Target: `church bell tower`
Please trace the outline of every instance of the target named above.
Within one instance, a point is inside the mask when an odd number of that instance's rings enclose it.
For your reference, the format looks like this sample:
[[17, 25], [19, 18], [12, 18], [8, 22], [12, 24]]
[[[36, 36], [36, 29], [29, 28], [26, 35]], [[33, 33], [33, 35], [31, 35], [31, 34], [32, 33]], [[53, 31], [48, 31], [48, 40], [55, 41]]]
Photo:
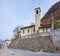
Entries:
[[40, 7], [36, 8], [35, 9], [35, 32], [37, 33], [38, 30], [40, 26], [41, 22], [41, 21], [40, 17], [41, 11]]

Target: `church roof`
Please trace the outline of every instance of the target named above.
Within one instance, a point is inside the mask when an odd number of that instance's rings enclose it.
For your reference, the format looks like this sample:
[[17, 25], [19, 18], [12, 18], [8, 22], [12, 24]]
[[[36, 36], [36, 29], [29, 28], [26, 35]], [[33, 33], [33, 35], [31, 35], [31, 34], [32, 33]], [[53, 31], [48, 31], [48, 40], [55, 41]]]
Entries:
[[21, 30], [24, 29], [28, 28], [35, 27], [35, 25], [29, 25], [31, 26], [22, 27]]
[[40, 29], [41, 28], [51, 28], [53, 26], [50, 24], [45, 25], [38, 28]]

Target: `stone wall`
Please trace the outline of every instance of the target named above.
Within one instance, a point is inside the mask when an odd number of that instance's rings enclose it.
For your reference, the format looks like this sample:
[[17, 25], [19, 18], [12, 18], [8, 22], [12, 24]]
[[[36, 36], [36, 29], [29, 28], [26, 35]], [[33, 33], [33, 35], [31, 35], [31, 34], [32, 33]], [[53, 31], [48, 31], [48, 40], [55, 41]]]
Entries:
[[54, 51], [56, 52], [60, 52], [60, 29], [56, 29], [52, 30], [52, 35], [53, 41]]
[[52, 52], [52, 40], [51, 36], [37, 36], [39, 37], [34, 37], [30, 38], [20, 39], [20, 38], [13, 41], [9, 46], [9, 48], [13, 48], [18, 49], [27, 50], [36, 52], [40, 51], [47, 52]]

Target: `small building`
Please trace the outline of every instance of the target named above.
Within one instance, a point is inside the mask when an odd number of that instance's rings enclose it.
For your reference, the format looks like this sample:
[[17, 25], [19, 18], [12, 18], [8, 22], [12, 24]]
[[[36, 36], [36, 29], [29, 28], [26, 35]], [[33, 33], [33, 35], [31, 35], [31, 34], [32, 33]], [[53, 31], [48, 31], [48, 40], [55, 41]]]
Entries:
[[9, 40], [5, 40], [1, 43], [5, 46], [3, 47], [8, 47], [11, 41]]
[[1, 41], [0, 44], [0, 48], [1, 50], [4, 46], [3, 41]]

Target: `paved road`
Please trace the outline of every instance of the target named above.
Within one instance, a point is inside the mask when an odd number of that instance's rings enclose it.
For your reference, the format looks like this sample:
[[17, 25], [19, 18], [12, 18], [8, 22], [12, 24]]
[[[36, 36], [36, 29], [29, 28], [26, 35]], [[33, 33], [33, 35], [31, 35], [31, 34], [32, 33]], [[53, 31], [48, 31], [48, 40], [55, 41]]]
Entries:
[[20, 50], [8, 49], [1, 49], [0, 52], [0, 56], [60, 56], [60, 54], [56, 53], [47, 53], [37, 52], [33, 52]]

